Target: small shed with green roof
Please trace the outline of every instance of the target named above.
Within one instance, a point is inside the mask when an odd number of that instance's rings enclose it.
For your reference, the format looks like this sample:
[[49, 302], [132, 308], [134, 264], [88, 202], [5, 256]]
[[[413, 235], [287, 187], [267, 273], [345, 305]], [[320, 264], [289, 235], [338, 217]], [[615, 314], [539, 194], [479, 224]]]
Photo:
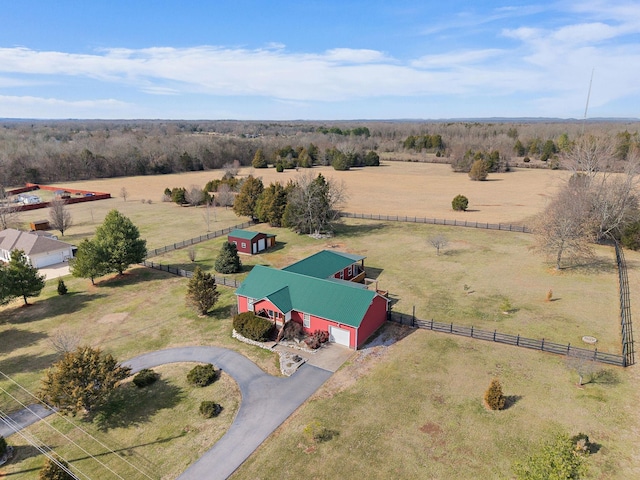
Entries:
[[235, 229], [228, 234], [228, 242], [235, 244], [239, 253], [252, 254], [256, 254], [261, 252], [276, 245], [276, 236], [272, 234], [268, 234], [249, 230]]

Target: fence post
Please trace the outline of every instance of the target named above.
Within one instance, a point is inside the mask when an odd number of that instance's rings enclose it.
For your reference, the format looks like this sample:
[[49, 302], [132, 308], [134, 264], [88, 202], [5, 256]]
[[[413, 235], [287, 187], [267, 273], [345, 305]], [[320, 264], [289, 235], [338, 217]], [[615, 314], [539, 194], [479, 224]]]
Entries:
[[450, 333], [452, 333], [452, 330], [453, 324], [451, 321], [450, 328]]
[[471, 331], [471, 338], [473, 338], [473, 334], [474, 328], [472, 324]]
[[517, 340], [516, 345], [519, 346], [519, 339], [520, 337], [518, 333], [517, 338]]
[[543, 337], [541, 344], [541, 350], [544, 351], [544, 339]]
[[497, 330], [494, 330], [493, 339], [494, 343], [496, 340], [496, 334]]
[[568, 343], [567, 348], [567, 354], [569, 354], [570, 350], [570, 343]]

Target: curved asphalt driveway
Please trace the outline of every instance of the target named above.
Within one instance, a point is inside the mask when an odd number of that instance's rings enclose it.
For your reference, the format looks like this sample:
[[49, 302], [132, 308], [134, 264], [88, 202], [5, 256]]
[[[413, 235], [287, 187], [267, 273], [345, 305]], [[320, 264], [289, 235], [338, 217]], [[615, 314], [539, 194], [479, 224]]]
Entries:
[[275, 377], [265, 373], [251, 361], [239, 353], [224, 348], [204, 347], [183, 347], [163, 350], [141, 355], [122, 364], [132, 367], [132, 374], [144, 368], [153, 368], [167, 363], [188, 362], [211, 363], [233, 377], [240, 389], [242, 398], [236, 418], [227, 432], [218, 442], [183, 473], [177, 480], [210, 480], [225, 479], [233, 473], [267, 437], [331, 376], [331, 372], [306, 364], [300, 367], [297, 372], [290, 377], [284, 378]]

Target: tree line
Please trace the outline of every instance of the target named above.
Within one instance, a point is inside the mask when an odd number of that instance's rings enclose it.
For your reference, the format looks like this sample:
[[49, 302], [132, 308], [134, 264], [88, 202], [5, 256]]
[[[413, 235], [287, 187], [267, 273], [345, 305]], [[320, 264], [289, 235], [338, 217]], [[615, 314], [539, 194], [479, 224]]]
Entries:
[[[236, 161], [242, 166], [251, 165], [258, 150], [262, 151], [267, 162], [277, 168], [303, 168], [310, 165], [360, 166], [375, 162], [374, 154], [391, 158], [405, 152], [438, 154], [450, 161], [463, 156], [468, 151], [496, 151], [507, 161], [513, 156], [522, 157], [522, 153], [533, 158], [551, 158], [580, 136], [585, 126], [580, 122], [400, 122], [386, 121], [338, 122], [319, 122], [147, 121], [0, 121], [0, 184], [13, 186], [27, 182], [41, 183], [122, 176], [159, 174], [222, 168], [225, 164]], [[638, 141], [638, 123], [625, 122], [586, 123], [590, 133], [618, 139], [618, 157], [622, 160]]]

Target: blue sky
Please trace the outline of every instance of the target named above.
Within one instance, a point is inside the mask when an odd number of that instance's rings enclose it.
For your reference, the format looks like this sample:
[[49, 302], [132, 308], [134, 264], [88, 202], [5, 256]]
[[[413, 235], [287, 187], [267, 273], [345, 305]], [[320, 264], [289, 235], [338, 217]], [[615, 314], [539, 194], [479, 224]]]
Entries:
[[241, 120], [422, 119], [500, 117], [542, 117], [583, 118], [592, 70], [593, 78], [588, 117], [640, 117], [640, 0], [590, 0], [545, 2], [368, 0], [364, 1], [279, 1], [223, 0], [196, 2], [130, 0], [92, 1], [0, 1], [0, 118], [88, 118], [237, 119]]

